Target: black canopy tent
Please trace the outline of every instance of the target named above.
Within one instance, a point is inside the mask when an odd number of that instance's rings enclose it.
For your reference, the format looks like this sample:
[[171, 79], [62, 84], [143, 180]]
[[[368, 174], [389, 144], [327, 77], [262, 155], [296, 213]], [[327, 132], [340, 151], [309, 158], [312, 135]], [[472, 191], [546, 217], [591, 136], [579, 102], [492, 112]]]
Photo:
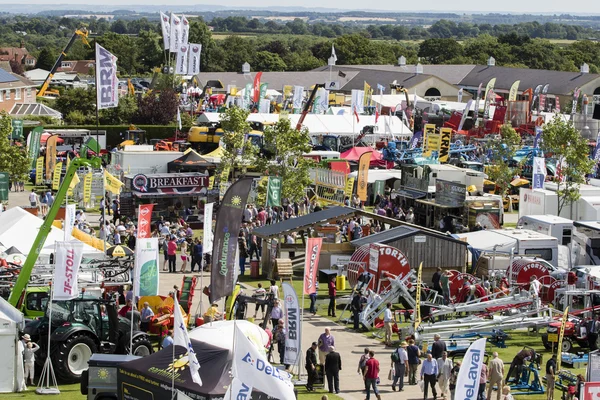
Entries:
[[172, 161], [167, 164], [168, 170], [169, 173], [178, 172], [194, 172], [203, 171], [209, 169], [216, 169], [216, 164], [208, 161], [202, 157], [194, 150], [190, 150], [182, 156], [176, 160]]

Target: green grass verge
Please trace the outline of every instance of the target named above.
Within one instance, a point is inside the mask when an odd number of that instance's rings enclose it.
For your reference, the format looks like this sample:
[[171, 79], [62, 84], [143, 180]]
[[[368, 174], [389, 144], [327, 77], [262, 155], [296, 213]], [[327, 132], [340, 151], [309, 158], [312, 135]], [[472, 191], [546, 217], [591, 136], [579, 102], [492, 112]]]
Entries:
[[[79, 400], [87, 398], [80, 393], [80, 384], [71, 384], [67, 385], [59, 385], [60, 395], [52, 398], [59, 398], [62, 400]], [[35, 393], [36, 387], [29, 387], [28, 386], [29, 390], [19, 393], [3, 393], [1, 397], [4, 399], [40, 399], [40, 396]]]

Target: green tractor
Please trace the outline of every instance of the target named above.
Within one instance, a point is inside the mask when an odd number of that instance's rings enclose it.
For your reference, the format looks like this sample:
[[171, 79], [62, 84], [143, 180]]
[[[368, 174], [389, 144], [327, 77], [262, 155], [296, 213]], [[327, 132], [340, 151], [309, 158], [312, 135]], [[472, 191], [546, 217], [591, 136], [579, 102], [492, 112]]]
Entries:
[[[120, 317], [117, 313], [117, 307], [115, 301], [84, 297], [66, 301], [55, 301], [51, 302], [52, 312], [48, 306], [44, 316], [28, 323], [25, 329], [33, 341], [39, 344], [41, 348], [38, 353], [37, 361], [42, 365], [49, 353], [56, 374], [58, 379], [65, 382], [71, 382], [79, 380], [83, 371], [87, 370], [90, 357], [95, 353], [116, 354], [130, 354], [130, 319]], [[148, 334], [134, 329], [132, 339], [132, 354], [138, 356], [146, 356], [154, 352]], [[48, 324], [51, 314], [51, 331], [50, 350], [48, 353]], [[134, 315], [134, 323], [139, 320], [139, 316]]]

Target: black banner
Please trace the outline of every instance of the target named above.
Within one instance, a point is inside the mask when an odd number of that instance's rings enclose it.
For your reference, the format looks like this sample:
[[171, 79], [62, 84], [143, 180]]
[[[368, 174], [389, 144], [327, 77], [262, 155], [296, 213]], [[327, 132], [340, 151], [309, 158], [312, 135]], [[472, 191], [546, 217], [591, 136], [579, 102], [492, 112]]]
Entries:
[[233, 292], [235, 276], [234, 275], [236, 259], [236, 249], [238, 245], [238, 236], [242, 221], [243, 211], [246, 206], [247, 201], [253, 180], [252, 178], [242, 178], [231, 185], [225, 194], [218, 211], [216, 221], [212, 259], [211, 279], [210, 290], [210, 301], [212, 302], [229, 295]]

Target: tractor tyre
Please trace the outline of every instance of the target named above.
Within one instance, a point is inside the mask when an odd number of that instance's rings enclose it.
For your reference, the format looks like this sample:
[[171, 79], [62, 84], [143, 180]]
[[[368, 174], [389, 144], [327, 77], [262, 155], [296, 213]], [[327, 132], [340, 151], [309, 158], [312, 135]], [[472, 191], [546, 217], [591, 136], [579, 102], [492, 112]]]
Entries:
[[67, 382], [75, 382], [80, 380], [83, 372], [88, 369], [88, 362], [92, 355], [98, 350], [95, 341], [88, 335], [75, 333], [63, 342], [57, 345], [57, 349], [52, 356], [53, 363], [58, 379]]
[[153, 353], [153, 347], [147, 336], [141, 336], [137, 337], [133, 339], [132, 348], [132, 354], [136, 356], [144, 357], [149, 355]]

